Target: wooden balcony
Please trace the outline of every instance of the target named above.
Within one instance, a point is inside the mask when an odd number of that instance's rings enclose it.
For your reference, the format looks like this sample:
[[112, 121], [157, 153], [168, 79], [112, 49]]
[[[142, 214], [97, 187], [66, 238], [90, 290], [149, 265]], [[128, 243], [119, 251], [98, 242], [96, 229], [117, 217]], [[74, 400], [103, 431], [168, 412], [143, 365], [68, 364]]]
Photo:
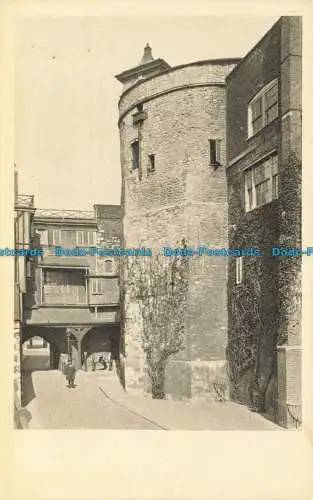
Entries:
[[56, 287], [52, 286], [44, 285], [42, 289], [42, 305], [88, 305], [88, 296], [86, 287], [82, 286]]
[[73, 294], [50, 294], [44, 293], [42, 299], [42, 305], [79, 305], [83, 306], [84, 305], [88, 305], [87, 295], [83, 296], [81, 296]]

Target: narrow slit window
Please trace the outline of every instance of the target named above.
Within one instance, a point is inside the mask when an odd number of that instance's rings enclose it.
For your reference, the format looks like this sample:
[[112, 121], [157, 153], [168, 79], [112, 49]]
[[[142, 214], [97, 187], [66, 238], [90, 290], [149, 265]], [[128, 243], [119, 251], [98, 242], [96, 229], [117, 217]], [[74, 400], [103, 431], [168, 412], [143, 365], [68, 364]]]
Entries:
[[221, 164], [221, 140], [215, 139], [210, 139], [209, 142], [209, 149], [210, 165], [212, 165], [217, 166]]
[[131, 144], [132, 158], [132, 169], [138, 169], [139, 167], [139, 141], [137, 140]]
[[155, 171], [155, 155], [153, 154], [151, 154], [149, 155], [148, 156], [149, 161], [148, 166], [148, 172], [151, 173]]

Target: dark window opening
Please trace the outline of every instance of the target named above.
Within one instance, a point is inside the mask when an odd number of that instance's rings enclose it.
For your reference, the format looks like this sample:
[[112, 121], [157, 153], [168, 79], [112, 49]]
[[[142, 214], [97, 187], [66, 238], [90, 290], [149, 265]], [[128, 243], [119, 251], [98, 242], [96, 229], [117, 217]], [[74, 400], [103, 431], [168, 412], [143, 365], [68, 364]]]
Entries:
[[139, 168], [139, 141], [137, 140], [131, 144], [132, 154], [132, 169], [136, 169]]
[[150, 154], [151, 155], [148, 155], [149, 160], [148, 169], [149, 174], [150, 172], [154, 172], [155, 170], [155, 156], [154, 154]]
[[221, 164], [221, 141], [216, 139], [210, 139], [209, 142], [210, 166], [211, 165], [217, 166]]

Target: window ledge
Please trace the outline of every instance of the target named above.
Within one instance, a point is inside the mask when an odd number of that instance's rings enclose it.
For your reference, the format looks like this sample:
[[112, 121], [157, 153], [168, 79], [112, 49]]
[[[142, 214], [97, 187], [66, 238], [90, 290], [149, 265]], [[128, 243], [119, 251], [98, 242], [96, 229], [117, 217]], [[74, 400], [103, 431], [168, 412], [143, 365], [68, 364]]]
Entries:
[[255, 133], [250, 135], [245, 138], [246, 142], [249, 142], [250, 139], [254, 138], [260, 134], [270, 125], [274, 123], [274, 122], [279, 120], [279, 116], [277, 116], [261, 128], [256, 132]]
[[245, 215], [249, 213], [254, 212], [256, 210], [261, 209], [266, 206], [276, 202], [277, 200], [278, 202], [279, 197], [278, 197], [276, 198], [275, 198], [268, 202], [261, 205], [255, 207], [247, 211], [245, 211]]
[[88, 308], [89, 306], [89, 304], [87, 302], [79, 304], [75, 303], [66, 303], [68, 304], [61, 303], [57, 304], [57, 303], [50, 304], [45, 302], [39, 305], [38, 308]]
[[115, 273], [111, 274], [106, 274], [98, 272], [95, 274], [89, 273], [88, 277], [90, 278], [88, 279], [105, 278], [117, 278], [119, 275]]

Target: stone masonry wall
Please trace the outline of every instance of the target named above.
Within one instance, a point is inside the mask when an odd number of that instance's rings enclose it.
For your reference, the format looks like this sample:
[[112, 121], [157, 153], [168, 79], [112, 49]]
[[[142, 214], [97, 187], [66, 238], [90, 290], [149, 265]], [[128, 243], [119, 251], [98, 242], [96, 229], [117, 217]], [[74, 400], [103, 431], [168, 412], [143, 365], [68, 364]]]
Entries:
[[[205, 246], [211, 248], [227, 247], [227, 204], [225, 166], [225, 77], [232, 66], [225, 64], [207, 64], [181, 68], [148, 80], [125, 93], [120, 102], [121, 159], [123, 180], [123, 229], [124, 247], [145, 246], [158, 251], [164, 246], [176, 247], [181, 246], [181, 240], [185, 237], [188, 247]], [[188, 397], [210, 392], [210, 380], [221, 360], [225, 360], [227, 320], [226, 299], [226, 258], [203, 256], [190, 258], [190, 271], [188, 287], [188, 303], [185, 317], [186, 335], [186, 349], [170, 361], [167, 370], [166, 391], [177, 397]], [[126, 286], [125, 332], [128, 349], [126, 361], [126, 384], [143, 386], [145, 365], [140, 346], [140, 321], [127, 313], [130, 309]], [[131, 142], [138, 137], [138, 129], [133, 124], [134, 104], [143, 100], [143, 110], [148, 114], [140, 129], [141, 146], [140, 150], [141, 169], [131, 170]], [[221, 166], [216, 168], [210, 165], [209, 148], [209, 139], [221, 139]], [[155, 155], [155, 169], [153, 173], [148, 171], [148, 157], [151, 153]], [[149, 99], [162, 91], [166, 93], [155, 98]]]

